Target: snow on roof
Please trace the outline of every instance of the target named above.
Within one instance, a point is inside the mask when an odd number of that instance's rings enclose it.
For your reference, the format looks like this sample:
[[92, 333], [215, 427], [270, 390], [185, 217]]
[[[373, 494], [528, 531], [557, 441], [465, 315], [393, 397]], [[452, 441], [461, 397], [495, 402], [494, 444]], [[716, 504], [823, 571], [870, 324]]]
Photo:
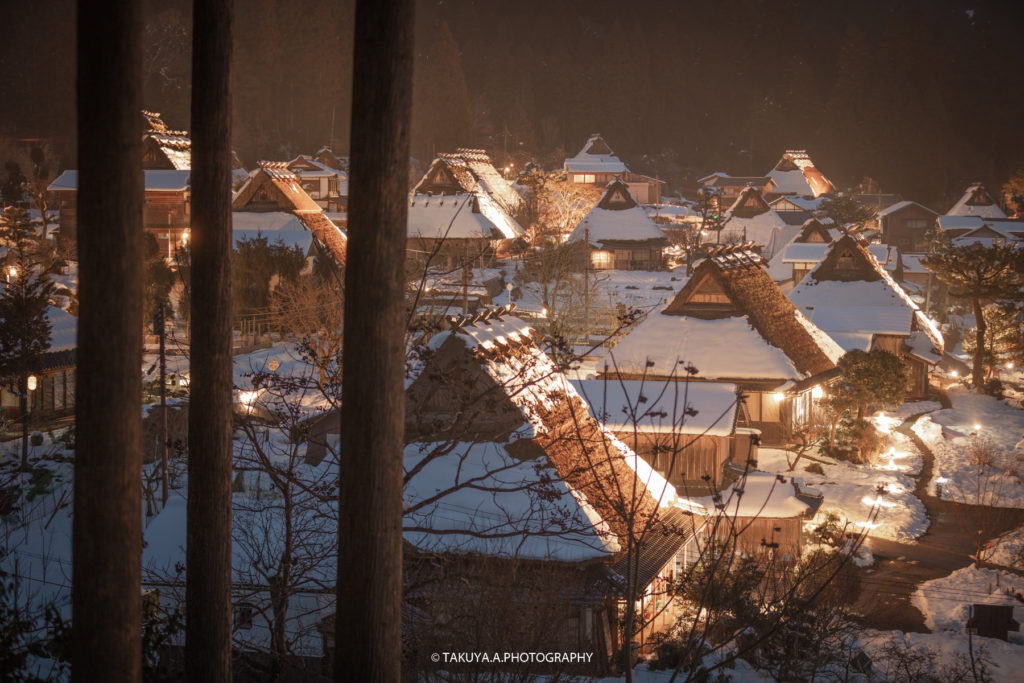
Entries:
[[771, 208], [770, 210], [749, 218], [728, 213], [722, 232], [726, 233], [734, 232], [742, 233], [742, 241], [751, 241], [757, 244], [766, 245], [770, 242], [774, 231], [778, 228], [786, 226], [786, 222]]
[[819, 209], [824, 197], [807, 197], [796, 195], [787, 195], [769, 202], [773, 207], [777, 204], [785, 202], [789, 202], [797, 206], [806, 211], [814, 211]]
[[860, 350], [866, 352], [870, 351], [875, 336], [871, 333], [854, 332], [850, 333], [829, 331], [829, 336], [847, 352], [854, 350]]
[[584, 241], [589, 231], [590, 244], [600, 246], [607, 241], [668, 241], [664, 233], [632, 196], [625, 183], [617, 180], [610, 183], [602, 198], [579, 223], [568, 238], [569, 242]]
[[969, 186], [961, 197], [946, 214], [950, 216], [976, 216], [986, 218], [1006, 218], [1006, 214], [998, 206], [981, 183], [976, 183]]
[[934, 343], [928, 335], [923, 330], [915, 330], [905, 342], [910, 354], [932, 364], [938, 364], [942, 359], [942, 350], [936, 347]]
[[47, 320], [51, 326], [50, 343], [47, 352], [57, 352], [75, 349], [77, 345], [77, 318], [69, 313], [55, 306], [48, 306], [45, 314]]
[[[873, 305], [821, 305], [803, 308], [805, 315], [819, 328], [829, 333], [836, 332], [843, 333], [866, 332], [891, 335], [909, 335], [914, 315], [912, 310], [903, 306]], [[848, 300], [858, 301], [857, 293], [860, 288], [850, 288]], [[864, 285], [877, 283], [855, 283]]]
[[[477, 553], [495, 556], [575, 562], [611, 556], [623, 549], [607, 524], [582, 495], [557, 476], [547, 458], [541, 455], [536, 460], [521, 460], [510, 455], [501, 443], [423, 444], [413, 443], [405, 448], [404, 467], [407, 472], [420, 467], [404, 488], [404, 539], [418, 548], [432, 552]], [[446, 491], [437, 501], [430, 499]]]
[[[445, 362], [465, 363], [479, 367], [495, 388], [522, 417], [523, 424], [499, 438], [508, 440], [506, 448], [522, 448], [525, 455], [517, 454], [520, 460], [534, 460], [541, 452], [554, 467], [550, 474], [564, 481], [581, 507], [591, 506], [621, 542], [630, 526], [636, 532], [639, 519], [625, 519], [617, 499], [610, 498], [605, 481], [619, 481], [617, 490], [625, 492], [627, 506], [635, 503], [642, 516], [655, 517], [658, 508], [674, 505], [676, 497], [674, 489], [588, 414], [584, 401], [537, 343], [530, 324], [497, 310], [452, 320], [453, 330], [435, 336], [430, 345]], [[423, 371], [410, 388], [414, 408], [418, 396], [429, 395], [434, 385], [450, 374], [452, 365], [443, 365], [436, 374]], [[479, 389], [473, 389], [473, 396], [479, 402]], [[606, 542], [602, 552], [611, 552], [611, 546]], [[452, 389], [461, 392], [461, 384]]]
[[815, 197], [825, 194], [834, 190], [834, 186], [828, 180], [814, 165], [806, 151], [802, 150], [787, 150], [776, 166], [767, 175], [777, 184], [777, 192], [781, 193]]
[[[173, 191], [178, 192], [188, 190], [190, 181], [190, 170], [163, 170], [145, 169], [144, 174], [144, 191]], [[78, 191], [78, 170], [64, 170], [48, 187], [48, 191], [67, 191], [71, 190]]]
[[[300, 155], [288, 163], [288, 168], [294, 173], [301, 178], [326, 177], [331, 177], [336, 176], [340, 178], [347, 178], [347, 174], [342, 171], [333, 168], [315, 159], [308, 155]], [[315, 167], [315, 169], [302, 168], [303, 163]]]
[[446, 238], [511, 239], [521, 235], [521, 228], [502, 211], [496, 211], [486, 196], [465, 194], [433, 196], [421, 194], [410, 194], [407, 221], [408, 237], [420, 237], [433, 239]]
[[[952, 238], [952, 243], [959, 246], [974, 244], [990, 247], [998, 243], [1002, 244], [1020, 242], [1024, 236], [1018, 231], [1007, 230], [1004, 223], [987, 222], [980, 227], [969, 230]], [[1021, 226], [1021, 223], [1014, 223], [1015, 226]]]
[[[605, 380], [579, 380], [571, 382], [588, 403], [590, 414], [612, 431], [632, 431], [634, 427], [641, 432], [667, 432], [685, 434], [705, 434], [711, 436], [729, 436], [734, 433], [737, 413], [737, 386], [731, 383], [646, 381], [609, 379]], [[687, 409], [695, 410], [696, 414], [688, 414]]]
[[825, 243], [802, 243], [794, 242], [787, 245], [783, 251], [781, 259], [783, 263], [806, 263], [810, 262], [817, 263], [823, 259], [828, 249], [829, 245]]
[[787, 245], [793, 242], [801, 233], [802, 227], [793, 225], [778, 226], [773, 230], [769, 239], [761, 255], [770, 262], [778, 259]]
[[313, 241], [314, 235], [295, 214], [281, 211], [277, 212], [256, 212], [232, 211], [232, 234], [234, 243], [260, 236], [267, 238], [268, 242], [274, 243], [280, 240], [289, 246], [298, 246], [304, 254], [308, 254]]
[[698, 369], [698, 378], [712, 380], [753, 379], [785, 380], [803, 378], [792, 362], [781, 349], [771, 345], [754, 329], [747, 316], [708, 320], [685, 316], [653, 314], [637, 326], [617, 345], [606, 353], [604, 365], [610, 373], [646, 375], [664, 377], [684, 377], [683, 365], [690, 364]]
[[457, 148], [456, 154], [469, 168], [475, 179], [488, 195], [504, 207], [506, 211], [515, 214], [525, 206], [525, 202], [522, 197], [502, 175], [498, 172], [489, 156], [481, 149]]
[[[910, 334], [913, 321], [926, 330], [936, 345], [942, 345], [942, 336], [936, 324], [922, 312], [918, 306], [881, 265], [873, 252], [854, 238], [847, 236], [830, 244], [824, 258], [788, 295], [791, 301], [819, 327], [827, 332], [869, 332], [877, 334]], [[840, 244], [859, 250], [866, 262], [878, 276], [873, 280], [818, 280], [816, 274], [827, 262], [832, 251]], [[888, 313], [883, 310], [871, 312], [871, 308], [894, 309], [900, 313]], [[902, 320], [906, 320], [905, 331], [895, 331], [904, 329]]]
[[625, 173], [629, 171], [625, 165], [610, 149], [599, 134], [594, 134], [588, 140], [580, 151], [575, 157], [567, 158], [564, 163], [567, 171], [579, 173]]
[[[797, 490], [791, 478], [754, 470], [721, 492], [725, 513], [730, 516], [745, 517], [778, 518], [800, 517], [810, 512], [810, 506], [797, 497]], [[709, 497], [706, 504], [704, 499], [697, 499], [708, 507], [712, 507], [713, 503]]]
[[876, 215], [879, 217], [883, 217], [901, 210], [910, 206], [916, 206], [934, 215], [938, 215], [936, 212], [917, 202], [909, 200], [903, 200], [877, 211]]

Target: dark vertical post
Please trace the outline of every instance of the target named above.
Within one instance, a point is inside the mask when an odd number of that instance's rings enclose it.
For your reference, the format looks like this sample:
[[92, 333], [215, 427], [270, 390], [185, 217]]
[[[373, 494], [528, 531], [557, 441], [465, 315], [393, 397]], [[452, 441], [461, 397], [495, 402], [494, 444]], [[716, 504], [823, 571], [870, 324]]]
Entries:
[[399, 681], [401, 669], [400, 610], [402, 585], [401, 564], [404, 336], [405, 311], [403, 278], [406, 232], [412, 76], [413, 0], [361, 0], [356, 8], [351, 150], [350, 237], [346, 272], [340, 484], [339, 555], [338, 563], [335, 679], [339, 681]]
[[141, 3], [137, 0], [99, 0], [78, 5], [77, 123], [79, 178], [78, 196], [79, 308], [77, 353], [76, 450], [74, 482], [72, 677], [74, 681], [141, 681], [141, 466], [142, 230], [143, 177], [142, 152]]
[[189, 418], [189, 470], [186, 596], [186, 676], [195, 683], [229, 683], [231, 679], [231, 633], [232, 402], [231, 191], [230, 68], [232, 41], [232, 0], [208, 0], [193, 3], [192, 131], [191, 318], [191, 392]]

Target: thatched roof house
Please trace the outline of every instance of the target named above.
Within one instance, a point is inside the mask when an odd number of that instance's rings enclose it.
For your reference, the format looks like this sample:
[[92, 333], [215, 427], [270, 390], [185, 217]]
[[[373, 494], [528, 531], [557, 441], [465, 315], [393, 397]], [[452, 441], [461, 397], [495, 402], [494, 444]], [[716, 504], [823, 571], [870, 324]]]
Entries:
[[[573, 604], [586, 605], [588, 622], [596, 611], [604, 615], [587, 646], [604, 656], [611, 651], [597, 643], [618, 641], [613, 615], [625, 585], [625, 561], [631, 547], [641, 570], [636, 582], [640, 590], [664, 581], [675, 571], [675, 559], [694, 530], [690, 516], [677, 507], [675, 489], [588, 413], [587, 405], [538, 344], [539, 333], [503, 308], [451, 320], [454, 328], [433, 338], [428, 358], [407, 391], [405, 470], [408, 474], [404, 538], [416, 554], [475, 556], [484, 562], [520, 562], [521, 571], [558, 572], [566, 594], [576, 596], [566, 601], [560, 618], [584, 618]], [[577, 637], [575, 631], [554, 639], [565, 644]]]
[[660, 270], [664, 268], [663, 250], [669, 245], [665, 234], [632, 195], [626, 183], [616, 178], [610, 183], [601, 199], [579, 223], [567, 239], [568, 247], [578, 249], [577, 265], [582, 269], [587, 266], [597, 270], [611, 269], [630, 270]]
[[826, 332], [847, 351], [858, 349], [866, 351], [879, 347], [903, 358], [910, 368], [914, 382], [911, 396], [922, 397], [927, 387], [927, 370], [940, 361], [943, 349], [943, 338], [937, 326], [895, 281], [862, 241], [852, 235], [846, 235], [829, 244], [823, 259], [795, 288], [789, 295], [790, 300], [818, 327]]
[[811, 388], [831, 377], [844, 350], [806, 318], [786, 297], [765, 270], [760, 256], [748, 244], [716, 249], [696, 267], [690, 280], [660, 313], [650, 315], [607, 355], [603, 375], [620, 378], [677, 381], [690, 375], [698, 381], [734, 382], [745, 394], [742, 425], [761, 429], [766, 442], [781, 443], [793, 429], [809, 418]]
[[975, 183], [967, 187], [960, 199], [945, 214], [949, 216], [976, 216], [984, 218], [1005, 219], [1006, 215], [995, 200], [982, 183]]
[[767, 174], [775, 183], [777, 187], [775, 191], [781, 194], [791, 194], [814, 197], [830, 193], [835, 191], [835, 187], [814, 164], [805, 150], [787, 150], [773, 169]]
[[288, 169], [285, 162], [264, 162], [249, 175], [245, 183], [235, 194], [232, 203], [232, 219], [234, 239], [238, 240], [261, 234], [271, 239], [281, 238], [286, 244], [295, 244], [308, 254], [314, 239], [329, 251], [339, 263], [345, 263], [347, 242], [346, 234], [326, 216], [321, 208], [301, 187], [298, 176]]

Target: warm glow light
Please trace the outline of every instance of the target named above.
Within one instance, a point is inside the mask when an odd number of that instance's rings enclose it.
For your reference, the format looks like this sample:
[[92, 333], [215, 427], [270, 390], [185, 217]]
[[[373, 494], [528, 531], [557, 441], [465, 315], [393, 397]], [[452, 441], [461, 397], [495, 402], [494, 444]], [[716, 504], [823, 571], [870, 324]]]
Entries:
[[17, 267], [11, 265], [8, 269], [9, 280], [17, 277], [18, 271]]
[[958, 371], [956, 370], [952, 370], [951, 372], [951, 376], [954, 377], [958, 377]]
[[27, 386], [28, 390], [32, 391], [36, 390], [37, 386], [37, 377], [34, 375], [29, 375], [27, 379]]
[[1014, 368], [1014, 364], [1013, 362], [1009, 362], [1008, 364], [1007, 362], [1007, 368], [1012, 370]]
[[542, 312], [541, 313], [542, 317], [547, 317], [548, 315], [548, 310], [545, 306], [545, 308], [542, 308]]
[[190, 237], [190, 232], [186, 229], [182, 234], [182, 241], [183, 245], [187, 245], [188, 242]]
[[981, 425], [979, 424], [975, 424], [973, 427], [974, 431], [980, 431], [981, 429]]
[[780, 402], [784, 400], [786, 395], [782, 392], [775, 392], [773, 395], [776, 401]]
[[824, 394], [823, 388], [819, 385], [817, 385], [812, 388], [811, 393], [811, 397], [814, 399], [821, 399]]
[[253, 403], [255, 402], [258, 396], [258, 391], [243, 391], [239, 393], [239, 402], [245, 407], [247, 412], [251, 412]]

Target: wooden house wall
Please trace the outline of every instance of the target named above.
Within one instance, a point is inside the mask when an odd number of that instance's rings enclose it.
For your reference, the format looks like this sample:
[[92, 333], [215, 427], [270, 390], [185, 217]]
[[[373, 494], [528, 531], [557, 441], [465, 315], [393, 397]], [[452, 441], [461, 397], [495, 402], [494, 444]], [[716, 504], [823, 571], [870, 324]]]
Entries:
[[925, 237], [926, 233], [934, 227], [936, 214], [916, 204], [911, 204], [881, 218], [882, 239], [885, 244], [898, 247], [904, 251], [923, 251], [927, 243]]
[[803, 518], [799, 517], [775, 518], [766, 516], [750, 517], [737, 516], [732, 518], [734, 524], [717, 524], [716, 536], [719, 540], [731, 542], [733, 533], [738, 532], [735, 539], [737, 550], [756, 557], [769, 553], [770, 549], [764, 544], [777, 544], [775, 551], [777, 559], [794, 559], [799, 557], [802, 549]]
[[649, 432], [628, 430], [616, 432], [616, 437], [631, 448], [672, 484], [677, 487], [691, 488], [708, 484], [702, 477], [708, 476], [716, 487], [721, 479], [721, 469], [731, 450], [731, 437]]

